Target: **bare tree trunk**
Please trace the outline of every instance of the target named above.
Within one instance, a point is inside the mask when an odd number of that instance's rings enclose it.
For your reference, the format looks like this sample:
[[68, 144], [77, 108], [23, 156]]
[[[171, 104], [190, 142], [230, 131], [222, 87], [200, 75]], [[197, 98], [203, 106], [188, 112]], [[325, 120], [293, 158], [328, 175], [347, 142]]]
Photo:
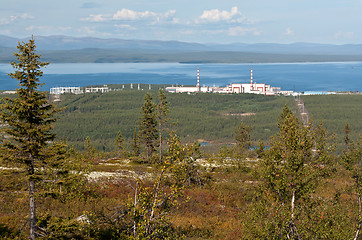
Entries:
[[293, 189], [291, 204], [291, 220], [294, 221], [294, 215], [295, 201], [295, 189]]
[[150, 152], [152, 151], [149, 149], [151, 149], [150, 145], [147, 144], [146, 149], [146, 158], [148, 163], [150, 162], [150, 158], [151, 154]]
[[[134, 198], [134, 210], [133, 214], [135, 218], [136, 211], [136, 207], [138, 203], [137, 197], [138, 191], [138, 181], [136, 181], [136, 184]], [[135, 239], [137, 235], [137, 224], [135, 220], [133, 222], [133, 233]]]
[[35, 203], [34, 195], [35, 189], [35, 184], [34, 180], [29, 180], [29, 198], [30, 216], [30, 239], [33, 240], [36, 238], [36, 220]]
[[355, 235], [354, 240], [357, 240], [359, 236], [359, 234], [361, 227], [361, 210], [362, 212], [361, 206], [362, 208], [361, 203], [360, 186], [359, 182], [359, 178], [360, 174], [359, 169], [360, 169], [359, 162], [357, 164], [357, 187], [358, 203], [359, 210], [358, 213], [358, 221], [357, 230]]
[[161, 163], [162, 160], [162, 125], [159, 119], [159, 159]]
[[357, 240], [359, 236], [359, 234], [361, 227], [361, 198], [362, 197], [358, 196], [358, 204], [359, 208], [358, 217], [358, 225], [357, 230], [355, 235], [354, 240]]
[[162, 177], [163, 174], [165, 170], [165, 168], [163, 168], [158, 179], [157, 185], [155, 191], [154, 196], [154, 200], [151, 207], [151, 213], [147, 224], [146, 231], [148, 232], [150, 226], [150, 222], [151, 222], [154, 216], [154, 212], [156, 203], [157, 201], [158, 195], [160, 184]]
[[29, 158], [30, 162], [28, 171], [29, 175], [29, 206], [30, 230], [30, 234], [29, 238], [32, 240], [34, 240], [36, 237], [36, 212], [34, 195], [35, 191], [35, 181], [33, 180], [34, 170], [34, 165], [33, 167], [34, 160], [32, 155], [30, 154], [29, 153]]
[[[295, 201], [295, 197], [296, 191], [293, 186], [292, 198], [291, 203], [291, 220], [289, 224], [289, 233], [287, 234], [287, 238], [290, 239], [300, 239], [297, 229], [294, 223], [294, 217]], [[289, 235], [290, 233], [290, 237]]]

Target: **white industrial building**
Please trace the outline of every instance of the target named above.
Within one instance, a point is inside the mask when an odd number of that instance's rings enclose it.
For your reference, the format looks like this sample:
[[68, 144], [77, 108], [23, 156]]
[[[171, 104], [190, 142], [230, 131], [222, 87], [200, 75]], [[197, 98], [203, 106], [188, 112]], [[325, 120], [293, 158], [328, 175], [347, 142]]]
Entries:
[[217, 92], [219, 88], [206, 86], [200, 87], [194, 87], [190, 86], [186, 87], [180, 86], [182, 87], [166, 87], [166, 91], [168, 92], [175, 93], [190, 93], [205, 92], [203, 93], [212, 92]]
[[271, 95], [275, 95], [281, 92], [281, 88], [279, 87], [271, 87], [270, 85], [266, 85], [265, 83], [234, 83], [232, 84], [227, 86], [219, 91], [219, 92], [228, 93], [249, 93], [258, 94]]
[[200, 82], [199, 67], [197, 70], [197, 85], [193, 87], [194, 86], [189, 86], [185, 87], [181, 86], [182, 87], [166, 87], [166, 89], [164, 89], [168, 92], [177, 93], [190, 93], [205, 92], [203, 93], [209, 92], [213, 92], [219, 88], [205, 86], [201, 87], [200, 86]]
[[83, 92], [83, 90], [79, 87], [57, 87], [55, 88], [50, 88], [50, 94], [55, 95], [59, 95], [67, 93], [78, 94], [82, 94]]
[[102, 86], [104, 87], [89, 87], [85, 88], [85, 92], [88, 93], [94, 93], [99, 92], [103, 93], [111, 91], [110, 90], [107, 86], [107, 85]]
[[50, 94], [55, 95], [59, 95], [67, 93], [77, 94], [90, 93], [95, 93], [99, 92], [103, 93], [111, 91], [110, 90], [107, 86], [107, 85], [102, 86], [104, 87], [86, 87], [84, 90], [80, 87], [60, 87], [50, 88]]
[[228, 85], [219, 92], [232, 93], [251, 93], [256, 94], [271, 95], [275, 95], [279, 93], [280, 93], [281, 89], [280, 87], [271, 87], [271, 86], [264, 83], [257, 83], [253, 81], [253, 69], [251, 69], [251, 82], [249, 83], [234, 83], [230, 85]]

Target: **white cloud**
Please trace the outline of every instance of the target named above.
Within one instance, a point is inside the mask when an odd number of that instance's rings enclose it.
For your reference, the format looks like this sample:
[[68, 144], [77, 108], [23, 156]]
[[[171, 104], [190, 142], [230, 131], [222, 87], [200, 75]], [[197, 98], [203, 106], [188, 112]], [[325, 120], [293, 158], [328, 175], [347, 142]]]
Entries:
[[80, 29], [77, 30], [82, 33], [86, 33], [92, 35], [96, 34], [96, 32], [93, 28], [89, 27], [84, 27]]
[[121, 21], [139, 21], [146, 20], [150, 21], [151, 24], [153, 24], [161, 22], [168, 22], [176, 24], [180, 22], [180, 20], [174, 17], [176, 13], [176, 10], [170, 10], [164, 13], [158, 13], [146, 10], [146, 11], [141, 12], [123, 8], [123, 9], [117, 11], [116, 13], [112, 14], [92, 14], [87, 17], [81, 18], [81, 21], [90, 22], [98, 22]]
[[24, 29], [27, 31], [32, 31], [37, 27], [33, 26], [29, 26]]
[[44, 25], [42, 26], [36, 26], [32, 25], [25, 28], [26, 31], [32, 31], [36, 30], [45, 31], [50, 30], [54, 27]]
[[255, 28], [244, 28], [239, 26], [237, 27], [233, 27], [229, 28], [228, 33], [229, 36], [245, 36], [250, 34], [256, 36], [258, 36], [262, 33]]
[[238, 23], [242, 23], [249, 24], [253, 22], [249, 20], [242, 14], [241, 13], [236, 6], [232, 7], [230, 12], [226, 11], [222, 11], [218, 9], [206, 10], [204, 10], [202, 15], [196, 20], [196, 23], [214, 23], [219, 22]]
[[26, 13], [25, 13], [21, 15], [10, 16], [9, 18], [1, 18], [0, 21], [0, 25], [6, 25], [14, 22], [20, 20], [25, 20], [34, 19], [35, 17]]
[[147, 10], [142, 12], [139, 12], [128, 9], [123, 8], [122, 10], [118, 10], [113, 16], [113, 20], [152, 20], [158, 22], [162, 20], [174, 21], [174, 16], [176, 12], [175, 10], [170, 10], [165, 13], [157, 13], [150, 11]]
[[126, 24], [115, 24], [114, 26], [118, 28], [127, 29], [132, 30], [136, 30], [136, 28], [131, 26], [132, 25]]
[[34, 19], [35, 17], [26, 13], [23, 14], [19, 16], [15, 16], [14, 19], [16, 20], [20, 19], [25, 20], [30, 19]]
[[85, 18], [81, 18], [81, 21], [94, 22], [104, 22], [109, 20], [109, 17], [106, 16], [101, 14], [93, 14], [89, 15], [89, 16]]
[[213, 35], [225, 34], [225, 30], [202, 30], [203, 35], [204, 34]]
[[99, 36], [108, 37], [112, 36], [112, 34], [108, 32], [101, 31], [97, 31], [97, 29], [95, 27], [91, 26], [85, 26], [83, 27], [79, 27], [81, 28], [74, 29], [77, 33], [83, 36], [84, 35]]
[[66, 32], [72, 29], [71, 27], [63, 26], [57, 26], [57, 27], [45, 25], [33, 26], [35, 25], [31, 25], [25, 28], [26, 31], [32, 31], [30, 32], [37, 31], [42, 32], [53, 33], [55, 31], [59, 33], [60, 32]]
[[138, 12], [131, 10], [123, 8], [122, 10], [118, 10], [113, 16], [113, 19], [116, 20], [136, 20], [148, 17], [156, 15], [155, 13], [147, 11], [143, 12]]

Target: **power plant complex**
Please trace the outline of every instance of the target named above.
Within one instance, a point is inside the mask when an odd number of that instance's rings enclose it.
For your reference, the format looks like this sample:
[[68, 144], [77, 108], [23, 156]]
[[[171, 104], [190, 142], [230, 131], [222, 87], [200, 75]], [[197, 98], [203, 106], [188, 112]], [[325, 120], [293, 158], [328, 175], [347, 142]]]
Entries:
[[281, 91], [281, 87], [272, 87], [264, 83], [257, 83], [253, 81], [253, 69], [251, 69], [251, 79], [250, 83], [233, 83], [224, 87], [211, 87], [207, 86], [201, 87], [200, 84], [200, 73], [198, 67], [197, 72], [197, 82], [196, 86], [167, 87], [165, 90], [169, 92], [178, 93], [193, 93], [202, 92], [207, 93], [205, 92], [216, 93], [250, 93], [254, 94], [273, 95], [282, 94], [286, 95], [293, 93], [290, 91]]
[[[246, 93], [268, 95], [291, 95], [294, 93], [291, 91], [281, 91], [281, 87], [272, 87], [264, 83], [256, 83], [253, 79], [253, 70], [251, 67], [251, 74], [250, 83], [233, 83], [224, 87], [200, 86], [200, 72], [198, 67], [197, 70], [197, 81], [195, 86], [186, 86], [166, 87], [165, 90], [172, 93], [212, 93], [237, 94]], [[105, 85], [101, 87], [87, 87], [83, 88], [79, 87], [60, 87], [50, 88], [50, 95], [59, 95], [67, 93], [77, 94], [101, 92], [102, 93], [113, 91]], [[140, 84], [138, 84], [138, 90], [140, 90]], [[133, 88], [133, 84], [131, 84], [131, 89]], [[151, 85], [149, 85], [149, 89], [151, 89]]]

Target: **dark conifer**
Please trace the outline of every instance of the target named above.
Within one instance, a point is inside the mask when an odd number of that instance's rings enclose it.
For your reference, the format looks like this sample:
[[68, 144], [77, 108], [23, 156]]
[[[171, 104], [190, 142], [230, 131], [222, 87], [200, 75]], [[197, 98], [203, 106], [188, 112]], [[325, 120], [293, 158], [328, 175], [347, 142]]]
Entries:
[[4, 125], [3, 131], [6, 137], [2, 144], [1, 149], [3, 154], [8, 160], [25, 165], [27, 170], [29, 185], [30, 228], [30, 239], [35, 239], [37, 235], [36, 230], [36, 212], [34, 195], [35, 193], [35, 183], [37, 171], [46, 160], [45, 151], [47, 144], [53, 140], [55, 136], [51, 131], [52, 124], [55, 120], [54, 116], [55, 112], [54, 106], [48, 103], [46, 95], [38, 90], [40, 85], [39, 78], [44, 74], [40, 69], [50, 63], [40, 61], [40, 55], [36, 54], [35, 47], [35, 42], [32, 38], [28, 43], [19, 43], [17, 47], [19, 53], [14, 53], [18, 61], [10, 63], [16, 71], [9, 74], [10, 77], [19, 81], [19, 87], [16, 91], [16, 98], [4, 98], [2, 104], [1, 109], [0, 118]]
[[148, 92], [145, 96], [144, 104], [142, 108], [142, 115], [140, 120], [139, 129], [139, 133], [140, 141], [145, 145], [146, 151], [146, 157], [147, 161], [149, 161], [155, 151], [158, 144], [157, 142], [159, 134], [157, 128], [158, 124], [157, 117], [156, 104], [152, 101], [152, 97]]
[[157, 106], [157, 117], [158, 121], [159, 141], [159, 156], [161, 161], [162, 155], [162, 143], [163, 139], [162, 137], [162, 133], [168, 120], [167, 115], [169, 110], [168, 103], [166, 96], [163, 89], [160, 89], [158, 95], [159, 102]]
[[137, 128], [135, 128], [134, 131], [133, 138], [131, 146], [133, 153], [134, 156], [137, 157], [140, 155], [139, 137], [138, 135]]

